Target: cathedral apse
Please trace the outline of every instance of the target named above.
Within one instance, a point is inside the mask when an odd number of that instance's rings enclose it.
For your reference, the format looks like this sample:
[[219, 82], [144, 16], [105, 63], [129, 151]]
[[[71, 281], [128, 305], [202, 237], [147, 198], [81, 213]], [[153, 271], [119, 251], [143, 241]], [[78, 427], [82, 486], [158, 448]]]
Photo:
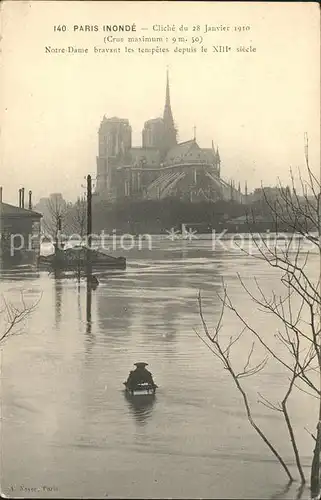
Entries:
[[149, 199], [154, 200], [173, 197], [194, 202], [203, 200], [214, 201], [221, 199], [242, 201], [242, 193], [232, 185], [226, 182], [221, 178], [221, 160], [218, 146], [214, 147], [213, 140], [210, 148], [202, 148], [198, 145], [195, 132], [193, 138], [184, 142], [177, 142], [177, 130], [173, 116], [170, 95], [169, 74], [167, 70], [166, 81], [165, 102], [163, 116], [147, 120], [142, 131], [142, 147], [132, 147], [132, 129], [128, 119], [114, 117], [108, 118], [104, 116], [98, 131], [99, 143], [97, 162], [97, 182], [96, 193], [99, 198], [111, 202], [126, 199]]

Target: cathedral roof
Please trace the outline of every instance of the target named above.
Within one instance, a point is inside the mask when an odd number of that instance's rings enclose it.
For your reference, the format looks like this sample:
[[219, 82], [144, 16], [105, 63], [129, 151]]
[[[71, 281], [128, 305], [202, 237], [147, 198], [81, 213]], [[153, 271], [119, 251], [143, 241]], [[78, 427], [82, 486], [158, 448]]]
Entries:
[[199, 161], [201, 160], [205, 162], [213, 163], [214, 158], [213, 153], [211, 149], [203, 149], [198, 146], [197, 142], [193, 139], [179, 144], [175, 146], [169, 150], [166, 156], [166, 162], [169, 163], [176, 162], [183, 159], [190, 161], [195, 160]]
[[140, 163], [141, 160], [146, 161], [146, 165], [153, 166], [158, 166], [160, 163], [160, 153], [158, 149], [156, 148], [146, 148], [137, 147], [130, 149], [130, 153], [132, 160], [133, 163]]
[[212, 164], [216, 162], [216, 155], [215, 151], [211, 148], [200, 148], [194, 139], [179, 144], [170, 149], [166, 156], [165, 162], [170, 163], [176, 163], [181, 160], [190, 161], [194, 160]]
[[201, 150], [204, 155], [206, 158], [208, 162], [212, 163], [216, 161], [216, 155], [215, 150], [214, 152], [212, 148], [202, 148]]
[[178, 158], [181, 158], [185, 156], [190, 153], [191, 150], [196, 148], [199, 149], [199, 148], [195, 140], [190, 140], [178, 144], [171, 148], [168, 152], [166, 156], [166, 161], [172, 161]]

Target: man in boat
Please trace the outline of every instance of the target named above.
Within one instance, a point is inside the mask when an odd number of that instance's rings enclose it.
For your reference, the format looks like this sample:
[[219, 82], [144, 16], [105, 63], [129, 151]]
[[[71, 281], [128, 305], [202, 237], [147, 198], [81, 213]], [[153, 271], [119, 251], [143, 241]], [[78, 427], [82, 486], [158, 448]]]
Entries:
[[156, 385], [153, 380], [152, 374], [146, 369], [147, 364], [149, 363], [139, 362], [134, 364], [137, 368], [135, 370], [131, 371], [126, 382], [126, 386], [130, 389], [135, 389], [138, 385], [143, 383], [147, 383], [154, 388], [156, 388]]

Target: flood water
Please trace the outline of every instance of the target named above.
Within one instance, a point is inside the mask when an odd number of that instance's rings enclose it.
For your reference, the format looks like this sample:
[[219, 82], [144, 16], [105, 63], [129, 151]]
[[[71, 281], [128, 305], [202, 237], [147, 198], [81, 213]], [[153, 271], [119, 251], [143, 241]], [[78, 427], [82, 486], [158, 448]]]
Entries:
[[[273, 317], [258, 312], [238, 281], [237, 272], [246, 280], [256, 277], [266, 290], [276, 289], [279, 283], [277, 271], [234, 248], [212, 250], [212, 241], [172, 242], [159, 239], [151, 248], [134, 249], [121, 253], [128, 258], [126, 271], [98, 274], [100, 285], [91, 294], [90, 316], [86, 318], [87, 298], [85, 281], [78, 285], [75, 279], [55, 279], [47, 273], [2, 272], [0, 289], [7, 299], [19, 301], [21, 290], [28, 304], [40, 298], [39, 305], [21, 326], [20, 333], [9, 338], [2, 347], [1, 491], [11, 497], [173, 498], [296, 498], [298, 482], [287, 489], [285, 474], [276, 460], [248, 423], [242, 399], [229, 375], [218, 360], [194, 332], [203, 332], [198, 310], [197, 293], [201, 290], [205, 318], [212, 327], [218, 321], [221, 306], [217, 294], [222, 292], [223, 278], [235, 306], [266, 335], [274, 335], [276, 328]], [[287, 463], [295, 464], [282, 415], [257, 402], [259, 393], [274, 401], [279, 401], [286, 386], [287, 376], [279, 365], [270, 360], [264, 371], [252, 378], [243, 379], [253, 407], [254, 418], [282, 454]], [[307, 478], [314, 443], [304, 428], [314, 431], [316, 417], [314, 401], [302, 392], [297, 392], [291, 400], [290, 408]], [[136, 361], [147, 361], [159, 388], [155, 400], [142, 407], [125, 398], [122, 384]], [[224, 317], [221, 335], [226, 339], [240, 332], [239, 321], [230, 311]], [[244, 366], [252, 340], [247, 337], [235, 347], [234, 362]], [[256, 361], [263, 355], [259, 347], [253, 354]], [[318, 273], [318, 261], [316, 255], [313, 265]], [[307, 489], [302, 498], [309, 498]]]

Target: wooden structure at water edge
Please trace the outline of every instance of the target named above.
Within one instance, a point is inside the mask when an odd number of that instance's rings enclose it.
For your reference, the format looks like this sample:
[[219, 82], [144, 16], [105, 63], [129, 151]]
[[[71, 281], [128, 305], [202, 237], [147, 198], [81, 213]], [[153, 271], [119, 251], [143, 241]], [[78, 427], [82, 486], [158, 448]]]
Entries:
[[40, 256], [39, 263], [40, 268], [47, 268], [52, 271], [73, 271], [79, 274], [85, 273], [87, 277], [91, 276], [93, 270], [115, 269], [126, 270], [126, 259], [123, 257], [114, 257], [106, 254], [101, 251], [92, 248], [92, 185], [91, 176], [87, 175], [87, 238], [88, 246], [76, 246], [68, 249], [64, 249], [57, 235], [54, 253], [48, 256]]

